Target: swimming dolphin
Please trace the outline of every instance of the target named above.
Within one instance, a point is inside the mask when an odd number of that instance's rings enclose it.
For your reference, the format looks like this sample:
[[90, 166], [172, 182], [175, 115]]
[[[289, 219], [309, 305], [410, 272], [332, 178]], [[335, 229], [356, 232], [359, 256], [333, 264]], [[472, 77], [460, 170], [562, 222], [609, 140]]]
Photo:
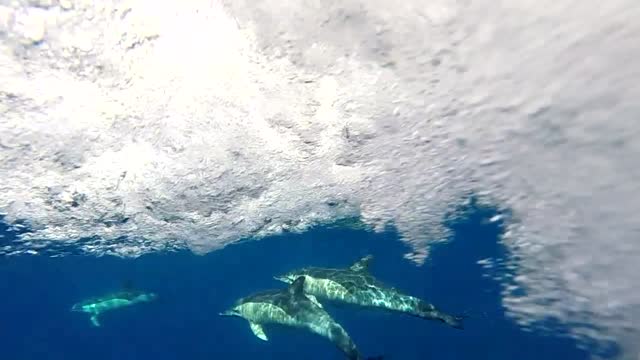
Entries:
[[101, 313], [123, 307], [130, 306], [135, 304], [153, 301], [157, 296], [157, 294], [128, 289], [101, 297], [89, 299], [75, 304], [72, 307], [71, 311], [84, 312], [90, 314], [90, 319], [92, 324], [97, 327], [101, 326], [98, 317]]
[[219, 314], [223, 316], [237, 316], [247, 320], [253, 333], [261, 340], [269, 341], [262, 325], [271, 324], [277, 324], [305, 329], [328, 339], [342, 351], [351, 360], [359, 360], [363, 359], [347, 332], [321, 307], [311, 300], [303, 292], [305, 277], [293, 280], [291, 285], [285, 289], [263, 291], [240, 299], [236, 302], [232, 308]]
[[403, 294], [397, 290], [383, 284], [370, 274], [368, 268], [373, 258], [371, 254], [360, 259], [348, 268], [323, 268], [309, 267], [292, 271], [283, 275], [274, 276], [275, 279], [286, 283], [290, 283], [301, 276], [305, 277], [304, 288], [305, 294], [324, 300], [347, 303], [373, 308], [380, 308], [391, 311], [399, 312], [426, 319], [441, 321], [457, 329], [463, 329], [462, 316], [454, 316], [442, 312], [433, 305], [415, 297]]

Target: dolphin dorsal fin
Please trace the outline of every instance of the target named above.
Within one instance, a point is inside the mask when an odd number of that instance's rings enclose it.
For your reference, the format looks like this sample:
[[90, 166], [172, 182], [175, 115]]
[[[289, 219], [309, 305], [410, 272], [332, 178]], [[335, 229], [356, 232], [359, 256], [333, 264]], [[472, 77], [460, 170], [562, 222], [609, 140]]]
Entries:
[[373, 255], [367, 255], [354, 263], [350, 268], [353, 271], [360, 272], [364, 271], [368, 271], [368, 268], [370, 264], [373, 259]]
[[295, 297], [304, 296], [304, 294], [303, 290], [305, 280], [305, 276], [300, 276], [290, 285], [289, 289], [289, 293], [293, 295]]

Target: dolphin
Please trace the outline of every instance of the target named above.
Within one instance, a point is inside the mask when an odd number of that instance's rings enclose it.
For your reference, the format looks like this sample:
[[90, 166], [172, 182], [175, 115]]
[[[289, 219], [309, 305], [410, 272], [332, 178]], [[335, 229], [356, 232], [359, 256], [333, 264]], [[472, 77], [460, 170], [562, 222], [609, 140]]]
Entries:
[[328, 268], [308, 267], [288, 272], [282, 275], [274, 276], [275, 279], [286, 283], [290, 283], [301, 276], [305, 278], [304, 291], [307, 296], [329, 301], [347, 303], [372, 308], [379, 308], [390, 311], [403, 313], [426, 319], [440, 321], [456, 329], [463, 329], [463, 316], [455, 316], [442, 312], [433, 305], [415, 297], [404, 294], [393, 288], [385, 285], [369, 273], [369, 266], [373, 258], [372, 254], [368, 255], [355, 262], [350, 268]]
[[[303, 291], [305, 277], [300, 277], [292, 281], [290, 287], [283, 289], [262, 291], [237, 300], [231, 309], [218, 314], [224, 316], [234, 316], [243, 318], [247, 320], [254, 335], [265, 342], [269, 340], [262, 325], [276, 324], [304, 329], [328, 339], [344, 353], [349, 360], [360, 360], [364, 359], [357, 349], [354, 343], [343, 327], [339, 324], [320, 306], [306, 296]], [[368, 360], [381, 359], [381, 357], [375, 357]]]
[[157, 294], [130, 289], [117, 292], [105, 296], [93, 298], [77, 303], [72, 306], [71, 311], [90, 313], [90, 320], [93, 326], [97, 327], [101, 326], [98, 317], [101, 313], [112, 310], [140, 303], [151, 302], [157, 298]]

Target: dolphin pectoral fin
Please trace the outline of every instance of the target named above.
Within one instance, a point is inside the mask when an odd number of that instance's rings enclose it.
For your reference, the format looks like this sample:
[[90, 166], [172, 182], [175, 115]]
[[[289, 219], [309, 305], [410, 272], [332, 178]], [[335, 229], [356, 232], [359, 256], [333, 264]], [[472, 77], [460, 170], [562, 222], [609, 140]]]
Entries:
[[323, 308], [323, 306], [317, 299], [314, 295], [306, 294], [307, 298], [308, 298], [316, 305], [321, 308]]
[[256, 323], [250, 322], [250, 327], [254, 335], [260, 339], [264, 341], [268, 341], [268, 338], [265, 333], [261, 325]]
[[100, 327], [101, 325], [98, 319], [97, 315], [92, 315], [90, 318], [91, 323], [96, 327]]

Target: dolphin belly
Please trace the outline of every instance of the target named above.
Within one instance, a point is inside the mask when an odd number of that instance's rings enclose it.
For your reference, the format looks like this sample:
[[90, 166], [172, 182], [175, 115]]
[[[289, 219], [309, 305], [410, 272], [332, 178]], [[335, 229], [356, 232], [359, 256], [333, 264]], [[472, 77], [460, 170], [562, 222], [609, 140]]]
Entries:
[[371, 286], [357, 287], [353, 287], [349, 289], [337, 282], [327, 279], [313, 279], [307, 283], [309, 288], [305, 287], [305, 291], [312, 295], [329, 300], [345, 302], [355, 305], [366, 307], [377, 308], [417, 315], [420, 302], [422, 301], [414, 297], [401, 294], [393, 290]]
[[292, 326], [302, 326], [298, 321], [288, 314], [282, 309], [272, 304], [266, 303], [259, 303], [249, 302], [238, 306], [237, 311], [246, 319], [251, 322], [262, 324], [274, 323]]
[[330, 279], [314, 278], [307, 276], [307, 280], [305, 283], [305, 290], [308, 294], [329, 300], [348, 303], [361, 306], [368, 307], [382, 308], [404, 312], [411, 312], [419, 300], [409, 296], [404, 296], [395, 292], [373, 286], [353, 286], [349, 288], [336, 281]]
[[401, 295], [396, 293], [388, 294], [382, 293], [382, 296], [374, 298], [371, 301], [374, 306], [405, 313], [412, 314], [417, 314], [419, 308], [420, 300], [414, 297], [406, 295]]
[[305, 282], [305, 292], [311, 295], [322, 298], [347, 302], [352, 303], [357, 302], [348, 289], [341, 284], [335, 281], [329, 279], [315, 278], [308, 276]]
[[117, 299], [112, 299], [99, 303], [99, 306], [105, 309], [114, 309], [126, 306], [133, 304], [133, 302], [129, 300], [115, 298]]

